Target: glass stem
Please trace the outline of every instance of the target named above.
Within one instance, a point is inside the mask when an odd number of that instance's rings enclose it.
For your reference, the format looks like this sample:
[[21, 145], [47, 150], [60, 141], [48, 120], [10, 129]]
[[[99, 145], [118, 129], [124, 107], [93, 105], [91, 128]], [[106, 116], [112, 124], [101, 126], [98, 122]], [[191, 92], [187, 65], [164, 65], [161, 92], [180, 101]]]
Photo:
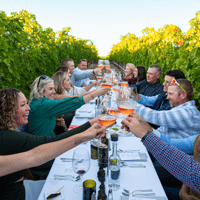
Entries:
[[79, 187], [82, 188], [82, 175], [80, 175], [80, 183]]

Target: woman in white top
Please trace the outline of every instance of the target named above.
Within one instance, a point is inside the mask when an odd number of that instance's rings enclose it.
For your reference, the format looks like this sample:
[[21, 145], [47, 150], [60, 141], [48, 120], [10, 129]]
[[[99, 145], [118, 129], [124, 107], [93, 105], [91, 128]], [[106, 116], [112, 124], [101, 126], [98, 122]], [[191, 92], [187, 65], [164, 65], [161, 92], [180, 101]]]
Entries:
[[85, 96], [83, 95], [90, 93], [86, 91], [85, 88], [81, 87], [77, 87], [73, 85], [72, 84], [70, 80], [69, 74], [65, 72], [59, 71], [54, 74], [53, 78], [55, 86], [55, 90], [58, 95], [62, 95], [71, 96]]

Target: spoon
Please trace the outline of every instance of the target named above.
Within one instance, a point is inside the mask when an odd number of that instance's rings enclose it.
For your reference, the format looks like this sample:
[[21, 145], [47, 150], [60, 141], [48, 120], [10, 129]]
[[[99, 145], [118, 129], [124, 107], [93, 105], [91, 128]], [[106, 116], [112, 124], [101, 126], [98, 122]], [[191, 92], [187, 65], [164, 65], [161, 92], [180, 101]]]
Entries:
[[131, 194], [135, 192], [152, 192], [153, 190], [152, 189], [142, 190], [134, 190], [131, 192], [129, 192], [129, 190], [124, 189], [123, 188], [124, 192]]
[[130, 196], [134, 197], [135, 196], [155, 196], [155, 193], [140, 193], [132, 194], [134, 193], [131, 194], [123, 192], [121, 193], [125, 196]]
[[135, 166], [146, 167], [144, 165], [140, 164], [135, 164], [131, 163], [121, 162], [123, 166]]

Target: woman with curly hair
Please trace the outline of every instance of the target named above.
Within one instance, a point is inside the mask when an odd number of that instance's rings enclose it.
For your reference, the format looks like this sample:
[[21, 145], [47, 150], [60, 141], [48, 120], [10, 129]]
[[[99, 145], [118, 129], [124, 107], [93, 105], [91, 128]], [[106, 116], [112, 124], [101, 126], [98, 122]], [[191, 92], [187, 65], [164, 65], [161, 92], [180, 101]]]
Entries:
[[134, 76], [136, 80], [136, 84], [140, 82], [141, 81], [146, 79], [146, 74], [145, 67], [143, 66], [137, 66], [134, 71]]
[[[10, 88], [12, 89], [4, 89], [0, 90], [0, 138], [1, 136], [0, 145], [0, 155], [10, 155], [23, 152], [28, 151], [42, 144], [49, 143], [49, 145], [39, 147], [40, 153], [37, 161], [37, 157], [33, 156], [36, 160], [34, 162], [28, 161], [31, 167], [35, 166], [42, 163], [42, 156], [45, 162], [52, 159], [68, 150], [73, 148], [83, 142], [88, 141], [96, 137], [104, 135], [105, 128], [101, 126], [96, 118], [91, 120], [77, 128], [63, 133], [57, 136], [50, 136], [52, 137], [44, 136], [40, 137], [22, 132], [20, 132], [16, 129], [20, 126], [28, 123], [28, 119], [30, 108], [24, 95], [20, 90]], [[25, 192], [23, 184], [24, 170], [22, 170], [5, 176], [0, 177], [1, 187], [0, 199], [9, 200], [25, 200]], [[18, 168], [18, 163], [15, 164], [17, 170], [14, 170], [12, 166], [9, 170], [14, 172], [23, 168], [20, 163]], [[29, 159], [32, 159], [31, 155]], [[32, 151], [35, 153], [37, 151]]]

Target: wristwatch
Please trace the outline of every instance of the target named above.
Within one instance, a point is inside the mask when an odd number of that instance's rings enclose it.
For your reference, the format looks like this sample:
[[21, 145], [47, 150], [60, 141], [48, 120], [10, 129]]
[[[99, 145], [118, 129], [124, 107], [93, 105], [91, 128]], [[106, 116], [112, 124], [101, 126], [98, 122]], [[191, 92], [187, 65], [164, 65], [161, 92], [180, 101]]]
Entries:
[[144, 142], [144, 141], [148, 135], [152, 133], [152, 132], [148, 130], [146, 134], [142, 137], [141, 141]]
[[94, 69], [92, 73], [94, 76], [95, 74]]

